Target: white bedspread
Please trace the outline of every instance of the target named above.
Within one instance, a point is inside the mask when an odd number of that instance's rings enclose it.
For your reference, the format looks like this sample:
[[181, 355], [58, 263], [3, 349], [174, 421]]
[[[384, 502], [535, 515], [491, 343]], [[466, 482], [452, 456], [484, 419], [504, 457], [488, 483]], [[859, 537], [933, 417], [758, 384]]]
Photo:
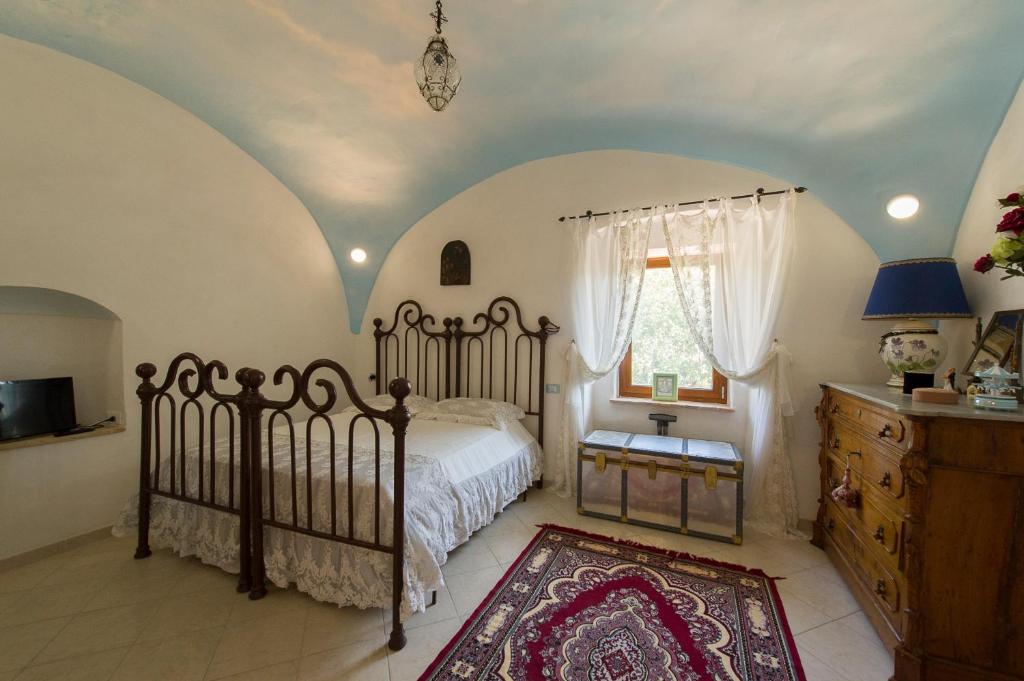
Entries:
[[[413, 419], [408, 430], [406, 452], [406, 568], [403, 612], [423, 611], [430, 591], [444, 586], [440, 566], [446, 562], [447, 553], [466, 540], [539, 477], [542, 463], [539, 444], [519, 422], [502, 432], [489, 427]], [[391, 607], [391, 555], [269, 527], [265, 531], [265, 559], [268, 579], [282, 588], [291, 583], [318, 600], [360, 607]], [[238, 572], [238, 521], [236, 516], [154, 495], [152, 504], [150, 542], [153, 547], [170, 547], [182, 556], [194, 555], [229, 572]], [[357, 424], [354, 441], [355, 537], [373, 540], [374, 474], [373, 434], [365, 419]], [[313, 525], [318, 531], [330, 528], [329, 427], [322, 419], [315, 419], [310, 430], [313, 476]], [[274, 429], [274, 495], [277, 520], [292, 520], [291, 467], [287, 426]], [[351, 412], [332, 416], [336, 445], [336, 516], [339, 535], [347, 530], [347, 438]], [[392, 525], [392, 486], [393, 438], [388, 425], [380, 422], [382, 458], [381, 540], [388, 544]], [[295, 424], [298, 523], [306, 527], [305, 474], [306, 424]], [[121, 537], [137, 528], [137, 497], [130, 499], [113, 531]], [[219, 446], [217, 461], [217, 499], [227, 499], [228, 460], [225, 446]], [[198, 489], [197, 453], [186, 455], [190, 496]], [[263, 461], [264, 513], [269, 515], [269, 474], [265, 441]], [[167, 488], [169, 460], [165, 457], [161, 464], [161, 488]]]

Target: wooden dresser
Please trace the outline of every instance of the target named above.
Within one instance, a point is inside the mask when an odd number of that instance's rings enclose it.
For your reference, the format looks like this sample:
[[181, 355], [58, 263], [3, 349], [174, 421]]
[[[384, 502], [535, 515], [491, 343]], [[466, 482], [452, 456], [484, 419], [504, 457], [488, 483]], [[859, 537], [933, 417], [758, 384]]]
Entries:
[[[1011, 413], [984, 412], [965, 406], [912, 403], [911, 398], [884, 386], [825, 384], [817, 414], [822, 433], [820, 460], [822, 491], [813, 542], [826, 550], [886, 644], [895, 651], [895, 681], [959, 681], [1024, 679], [1024, 410]], [[859, 494], [854, 507], [834, 503], [830, 493], [842, 480], [848, 460], [852, 470], [851, 485]]]

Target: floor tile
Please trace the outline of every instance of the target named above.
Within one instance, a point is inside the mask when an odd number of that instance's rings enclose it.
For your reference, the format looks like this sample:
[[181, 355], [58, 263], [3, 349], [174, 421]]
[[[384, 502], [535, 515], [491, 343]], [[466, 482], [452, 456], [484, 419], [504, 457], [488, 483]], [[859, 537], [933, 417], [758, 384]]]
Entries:
[[141, 602], [161, 599], [169, 594], [172, 587], [177, 583], [181, 576], [181, 570], [161, 570], [144, 571], [128, 576], [122, 574], [108, 581], [87, 603], [83, 609], [85, 611], [95, 610]]
[[95, 580], [107, 580], [118, 576], [125, 564], [125, 558], [119, 551], [99, 554], [87, 554], [69, 558], [67, 562], [47, 576], [40, 582], [40, 586], [73, 583]]
[[407, 631], [407, 645], [400, 651], [387, 650], [391, 681], [415, 681], [462, 626], [458, 618]]
[[90, 581], [86, 582], [37, 587], [23, 592], [21, 597], [7, 608], [3, 615], [3, 622], [8, 625], [20, 624], [76, 614], [82, 610], [91, 599], [104, 585], [104, 581]]
[[859, 605], [847, 587], [840, 582], [835, 582], [818, 569], [814, 568], [792, 574], [777, 584], [780, 593], [794, 595], [813, 605], [831, 618], [836, 619], [843, 617], [859, 610]]
[[112, 677], [112, 681], [202, 681], [222, 634], [222, 629], [210, 629], [198, 632], [193, 632], [160, 640], [137, 643], [129, 651]]
[[784, 612], [791, 630], [794, 635], [801, 633], [810, 629], [832, 621], [831, 617], [807, 601], [787, 591], [780, 590], [780, 596], [782, 600]]
[[34, 665], [22, 671], [15, 677], [15, 681], [108, 681], [127, 652], [127, 647], [87, 654], [39, 665]]
[[860, 634], [862, 636], [869, 639], [874, 639], [878, 637], [872, 625], [863, 611], [857, 611], [838, 620], [839, 622]]
[[305, 623], [301, 650], [301, 654], [305, 656], [344, 646], [351, 643], [367, 641], [382, 644], [386, 639], [383, 612], [378, 609], [361, 610], [353, 607], [340, 608], [331, 604], [318, 604], [309, 609]]
[[[806, 676], [808, 681], [849, 681], [845, 676], [834, 670], [822, 661], [812, 654], [805, 648], [798, 646], [798, 653]], [[881, 679], [878, 681], [885, 681]]]
[[454, 575], [462, 574], [497, 565], [498, 561], [485, 541], [475, 541], [471, 540], [449, 553], [446, 563], [442, 567], [442, 571], [446, 579]]
[[893, 670], [893, 662], [888, 652], [877, 638], [873, 641], [862, 636], [850, 628], [838, 622], [831, 622], [796, 636], [797, 645], [809, 651], [816, 658], [826, 663], [828, 667], [839, 672], [851, 681], [876, 681], [888, 679]]
[[9, 593], [27, 590], [38, 586], [51, 574], [59, 569], [66, 557], [60, 554], [56, 556], [51, 556], [36, 562], [0, 572], [0, 593]]
[[222, 678], [222, 681], [297, 681], [299, 669], [299, 660], [292, 660], [290, 661]]
[[157, 603], [148, 602], [83, 613], [75, 616], [71, 620], [37, 656], [36, 662], [41, 663], [103, 650], [126, 646], [135, 643], [147, 621], [151, 619], [157, 608]]
[[520, 556], [523, 551], [530, 543], [540, 530], [536, 528], [525, 528], [520, 530], [516, 529], [504, 532], [500, 535], [487, 537], [487, 544], [497, 563], [513, 561]]
[[141, 633], [140, 640], [153, 640], [197, 630], [227, 625], [232, 610], [240, 600], [247, 599], [245, 595], [221, 588], [201, 591], [168, 597], [158, 603], [158, 608]]
[[215, 679], [276, 664], [298, 658], [300, 654], [307, 611], [296, 611], [274, 616], [252, 620], [244, 627], [228, 630], [221, 639], [207, 673], [207, 679]]
[[382, 641], [364, 641], [302, 658], [299, 663], [299, 681], [377, 681], [388, 678], [389, 673], [386, 646]]
[[0, 629], [0, 671], [14, 671], [28, 665], [45, 646], [71, 621], [71, 617], [65, 617], [9, 627]]
[[452, 586], [450, 592], [458, 615], [471, 615], [478, 606], [493, 588], [504, 573], [500, 567], [496, 566], [460, 576], [457, 584]]

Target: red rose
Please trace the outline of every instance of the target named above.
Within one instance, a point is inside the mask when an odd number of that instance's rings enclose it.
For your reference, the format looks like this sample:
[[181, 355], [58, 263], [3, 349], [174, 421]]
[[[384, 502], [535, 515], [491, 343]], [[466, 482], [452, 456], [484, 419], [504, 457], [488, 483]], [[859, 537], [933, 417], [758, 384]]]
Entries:
[[997, 226], [996, 231], [999, 232], [1013, 231], [1019, 237], [1024, 230], [1024, 207], [1019, 207], [1006, 213], [1003, 217], [1001, 221]]
[[990, 254], [988, 254], [978, 259], [974, 264], [974, 270], [981, 273], [985, 273], [994, 268], [994, 260]]
[[1004, 200], [1009, 204], [1018, 204], [1020, 201], [1020, 193], [1015, 192], [1008, 195]]

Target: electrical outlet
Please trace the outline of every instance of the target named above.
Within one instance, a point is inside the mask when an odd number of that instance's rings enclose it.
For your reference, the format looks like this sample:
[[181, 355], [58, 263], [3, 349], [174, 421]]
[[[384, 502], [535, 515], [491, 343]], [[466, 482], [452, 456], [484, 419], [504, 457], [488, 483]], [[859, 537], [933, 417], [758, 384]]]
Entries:
[[560, 384], [550, 383], [545, 385], [545, 392], [548, 394], [556, 394], [560, 393]]
[[124, 413], [120, 411], [107, 410], [107, 418], [113, 417], [115, 425], [124, 425]]

